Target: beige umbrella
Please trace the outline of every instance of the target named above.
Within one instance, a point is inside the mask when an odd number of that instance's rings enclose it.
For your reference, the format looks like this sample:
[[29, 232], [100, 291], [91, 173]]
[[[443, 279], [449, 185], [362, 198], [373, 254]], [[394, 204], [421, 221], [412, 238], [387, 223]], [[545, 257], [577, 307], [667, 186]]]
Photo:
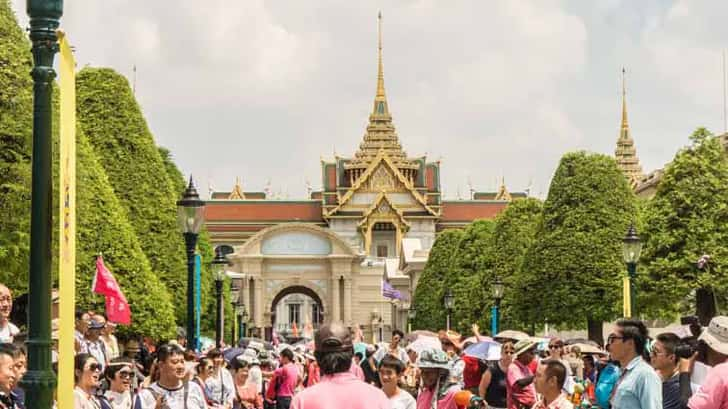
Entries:
[[607, 353], [599, 348], [595, 346], [588, 344], [582, 343], [578, 343], [576, 344], [572, 344], [571, 347], [578, 347], [580, 350], [582, 354], [583, 354], [592, 355], [590, 354], [606, 355]]
[[530, 336], [524, 332], [512, 330], [507, 330], [499, 332], [492, 338], [496, 340], [503, 339], [509, 339], [518, 341], [530, 338]]

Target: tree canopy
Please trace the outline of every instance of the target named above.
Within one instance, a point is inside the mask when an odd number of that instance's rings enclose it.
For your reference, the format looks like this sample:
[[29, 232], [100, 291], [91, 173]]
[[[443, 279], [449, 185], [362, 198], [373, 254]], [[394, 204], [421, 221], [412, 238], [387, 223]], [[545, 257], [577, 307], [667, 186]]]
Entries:
[[[635, 219], [635, 199], [626, 179], [618, 168], [614, 159], [605, 155], [574, 151], [563, 156], [552, 180], [536, 235], [537, 239], [525, 256], [523, 270], [529, 277], [518, 290], [526, 300], [531, 300], [528, 322], [557, 324], [574, 328], [583, 327], [585, 319], [598, 324], [599, 329], [590, 324], [590, 328], [600, 332], [601, 322], [610, 320], [621, 314], [622, 278], [626, 272], [622, 257], [622, 240], [628, 227]], [[601, 334], [592, 334], [596, 338], [601, 338]]]
[[[691, 145], [680, 151], [665, 170], [654, 197], [646, 206], [644, 218], [644, 229], [641, 234], [645, 243], [642, 258], [644, 269], [638, 269], [638, 305], [644, 306], [646, 313], [656, 316], [672, 317], [679, 312], [695, 311], [693, 305], [698, 304], [698, 314], [705, 325], [715, 310], [711, 311], [714, 296], [720, 300], [728, 290], [728, 185], [728, 159], [719, 140], [704, 128], [699, 128], [691, 136]], [[702, 255], [710, 255], [710, 261], [705, 269], [698, 269], [696, 263]]]

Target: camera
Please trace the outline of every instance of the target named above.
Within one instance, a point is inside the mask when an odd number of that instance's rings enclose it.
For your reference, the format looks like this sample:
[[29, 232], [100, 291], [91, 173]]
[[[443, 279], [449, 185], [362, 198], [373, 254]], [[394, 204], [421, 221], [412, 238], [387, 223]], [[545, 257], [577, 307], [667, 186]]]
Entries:
[[702, 331], [702, 329], [697, 316], [686, 316], [680, 318], [681, 325], [688, 325], [692, 335], [681, 339], [675, 350], [675, 355], [679, 358], [688, 359], [701, 349], [698, 340], [698, 338]]

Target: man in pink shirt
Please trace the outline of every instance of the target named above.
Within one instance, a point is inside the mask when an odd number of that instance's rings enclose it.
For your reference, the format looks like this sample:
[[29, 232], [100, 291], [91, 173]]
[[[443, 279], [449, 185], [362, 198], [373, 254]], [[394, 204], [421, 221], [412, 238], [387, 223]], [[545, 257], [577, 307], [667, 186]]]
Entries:
[[291, 409], [390, 409], [390, 403], [384, 392], [373, 386], [360, 381], [350, 370], [353, 354], [353, 345], [350, 331], [339, 322], [321, 327], [315, 337], [315, 355], [320, 368], [321, 379], [319, 383], [298, 393], [292, 400]]
[[514, 347], [514, 360], [510, 365], [507, 371], [506, 379], [507, 405], [508, 409], [520, 409], [524, 407], [531, 408], [536, 402], [536, 392], [533, 384], [534, 374], [527, 366], [534, 360], [534, 354], [536, 347], [536, 343], [529, 339], [525, 339], [518, 342]]
[[716, 316], [711, 321], [707, 329], [700, 335], [699, 340], [707, 344], [706, 363], [714, 367], [706, 375], [705, 381], [690, 399], [687, 406], [691, 409], [728, 409], [728, 316]]
[[276, 398], [276, 409], [289, 409], [291, 404], [291, 400], [295, 392], [295, 389], [299, 382], [299, 375], [297, 366], [294, 364], [293, 360], [294, 356], [292, 351], [287, 348], [281, 351], [281, 367], [275, 370], [274, 377], [277, 381]]

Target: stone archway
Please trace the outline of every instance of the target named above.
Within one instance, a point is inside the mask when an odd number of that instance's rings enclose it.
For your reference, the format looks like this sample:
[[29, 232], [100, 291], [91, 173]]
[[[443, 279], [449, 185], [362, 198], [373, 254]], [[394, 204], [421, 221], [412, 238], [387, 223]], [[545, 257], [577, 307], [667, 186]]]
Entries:
[[[289, 329], [286, 322], [278, 322], [282, 318], [277, 315], [279, 303], [291, 295], [297, 294], [310, 298], [314, 303], [308, 306], [313, 308], [309, 311], [299, 311], [299, 317], [297, 325], [298, 333], [299, 338], [305, 336], [304, 332], [311, 331], [307, 336], [313, 336], [313, 330], [317, 329], [324, 319], [325, 304], [318, 292], [309, 287], [302, 285], [290, 285], [279, 291], [272, 299], [269, 307], [270, 317], [270, 326], [280, 332], [284, 328]], [[304, 327], [310, 323], [312, 328]], [[290, 335], [287, 331], [287, 335]]]

